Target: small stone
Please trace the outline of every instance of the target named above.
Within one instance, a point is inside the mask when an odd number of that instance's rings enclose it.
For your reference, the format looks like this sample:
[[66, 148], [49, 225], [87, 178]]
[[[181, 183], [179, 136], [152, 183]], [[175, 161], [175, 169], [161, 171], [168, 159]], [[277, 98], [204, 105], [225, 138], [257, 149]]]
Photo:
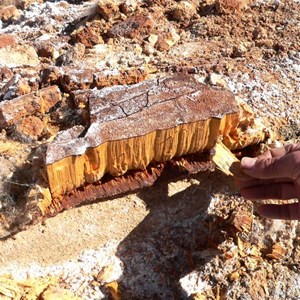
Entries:
[[93, 83], [94, 76], [93, 75], [94, 71], [91, 69], [64, 69], [64, 74], [60, 77], [60, 82], [65, 92], [69, 93], [69, 92], [80, 89], [86, 89], [90, 88]]
[[6, 82], [12, 78], [14, 74], [9, 68], [5, 67], [1, 68], [0, 69], [0, 84]]
[[100, 2], [99, 0], [97, 7], [97, 11], [100, 15], [102, 17], [107, 21], [111, 20], [112, 19], [116, 19], [121, 16], [120, 15], [119, 7], [118, 6], [114, 0], [101, 0]]
[[94, 20], [96, 21], [88, 22], [85, 27], [80, 27], [80, 28], [72, 32], [71, 37], [71, 41], [74, 43], [80, 43], [84, 45], [86, 47], [92, 47], [95, 45], [104, 43], [102, 36], [105, 30], [105, 27], [100, 20]]
[[191, 18], [193, 18], [197, 13], [197, 6], [192, 3], [188, 1], [180, 1], [176, 6], [171, 13], [172, 16], [175, 20], [180, 21], [185, 21], [189, 22]]
[[143, 46], [143, 53], [147, 55], [149, 55], [154, 54], [155, 50], [155, 48], [149, 43], [144, 43]]
[[1, 8], [0, 9], [0, 20], [4, 22], [15, 21], [19, 19], [22, 14], [22, 11], [18, 9], [13, 5], [11, 5]]
[[234, 281], [239, 279], [240, 275], [238, 272], [234, 272], [230, 274], [229, 277], [230, 281]]
[[255, 27], [252, 33], [253, 39], [258, 39], [267, 38], [268, 34], [266, 29], [260, 26], [261, 27]]
[[16, 41], [15, 37], [13, 35], [5, 34], [0, 34], [0, 48], [2, 48], [10, 46], [15, 46], [17, 42]]
[[275, 243], [272, 247], [272, 249], [271, 253], [267, 254], [266, 256], [271, 259], [278, 260], [279, 260], [285, 257], [287, 252], [287, 249], [281, 244], [283, 243], [277, 242], [279, 243]]
[[0, 98], [3, 100], [9, 100], [16, 97], [27, 94], [31, 92], [31, 88], [28, 82], [29, 81], [24, 78], [23, 78], [18, 74], [16, 74], [4, 85], [2, 89], [0, 94]]
[[63, 69], [58, 67], [50, 67], [43, 69], [41, 72], [41, 83], [43, 87], [52, 84], [56, 84], [60, 81], [59, 80], [63, 73]]
[[148, 38], [148, 41], [151, 46], [154, 46], [158, 40], [158, 35], [154, 34], [150, 34]]
[[39, 63], [38, 55], [37, 55], [36, 51], [33, 47], [25, 45], [18, 45], [16, 46], [11, 46], [0, 48], [0, 67], [7, 67], [11, 68], [15, 67], [32, 66], [37, 66]]
[[136, 44], [134, 48], [134, 53], [138, 55], [141, 55], [143, 50], [141, 46], [137, 44]]
[[132, 14], [137, 8], [137, 4], [136, 0], [126, 0], [120, 4], [120, 11], [127, 16]]
[[44, 57], [52, 59], [56, 59], [59, 55], [59, 51], [56, 48], [54, 44], [51, 40], [38, 40], [40, 41], [36, 41], [34, 45], [36, 50], [39, 57]]
[[170, 49], [172, 47], [179, 42], [180, 38], [180, 37], [176, 32], [176, 30], [172, 27], [170, 27], [168, 32], [166, 32], [159, 36], [157, 43], [155, 44], [155, 48], [159, 50], [160, 51], [166, 51]]
[[247, 47], [246, 49], [245, 45], [241, 44], [237, 46], [234, 46], [233, 48], [232, 55], [230, 55], [234, 58], [241, 57], [243, 57], [247, 51]]
[[19, 139], [25, 142], [30, 142], [38, 140], [39, 137], [42, 133], [44, 128], [44, 124], [38, 117], [34, 116], [30, 116], [20, 120], [20, 121], [16, 123], [15, 128], [15, 133]]
[[222, 87], [227, 87], [227, 84], [223, 78], [219, 75], [215, 73], [211, 73], [213, 74], [210, 74], [209, 78], [209, 82], [213, 85], [214, 85]]

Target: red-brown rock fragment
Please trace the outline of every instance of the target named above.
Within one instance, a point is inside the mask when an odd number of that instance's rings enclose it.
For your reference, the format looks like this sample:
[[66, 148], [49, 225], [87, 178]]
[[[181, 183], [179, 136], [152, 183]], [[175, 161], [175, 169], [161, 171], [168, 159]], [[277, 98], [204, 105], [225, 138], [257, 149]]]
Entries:
[[165, 32], [164, 32], [160, 35], [159, 36], [157, 41], [154, 47], [160, 51], [166, 51], [179, 42], [180, 38], [180, 37], [176, 32], [176, 30], [172, 27], [171, 27]]
[[152, 18], [148, 15], [146, 14], [138, 14], [140, 15], [135, 15], [130, 17], [125, 20], [120, 22], [112, 27], [108, 32], [109, 36], [114, 38], [119, 37], [133, 38], [142, 39], [147, 36], [151, 33], [154, 27], [154, 22]]
[[85, 91], [87, 90], [77, 90], [72, 92], [71, 93], [71, 97], [72, 105], [74, 108], [81, 109], [88, 109], [89, 97], [92, 93], [92, 91], [91, 90]]
[[109, 21], [111, 19], [115, 19], [119, 17], [120, 15], [119, 7], [118, 6], [115, 0], [102, 0], [98, 2], [97, 7], [97, 12], [107, 21]]
[[12, 100], [7, 100], [0, 103], [0, 128], [2, 129], [7, 127], [15, 123], [24, 117], [33, 115], [37, 113], [45, 114], [48, 110], [61, 100], [61, 94], [59, 88], [56, 86], [52, 86], [47, 88], [22, 96], [16, 98]]
[[130, 14], [134, 13], [137, 8], [137, 1], [135, 0], [127, 0], [123, 1], [120, 5], [120, 7], [119, 7], [121, 12], [127, 16], [132, 15]]
[[70, 92], [74, 90], [83, 89], [87, 89], [91, 87], [94, 81], [93, 69], [64, 69], [64, 73], [60, 78], [60, 82], [62, 87], [64, 91], [69, 93]]
[[63, 69], [59, 67], [50, 67], [43, 69], [41, 72], [41, 83], [43, 87], [52, 84], [58, 84], [60, 79], [63, 74]]
[[101, 21], [102, 20], [96, 20], [86, 24], [84, 27], [81, 27], [73, 32], [72, 31], [71, 37], [71, 41], [74, 43], [80, 43], [84, 45], [85, 47], [89, 48], [94, 46], [95, 45], [104, 43], [102, 36], [102, 35], [105, 31], [105, 27]]
[[9, 68], [5, 67], [1, 68], [0, 69], [0, 84], [6, 82], [12, 78], [14, 74]]
[[9, 46], [13, 46], [17, 44], [15, 37], [13, 35], [5, 34], [0, 34], [0, 48], [8, 47]]
[[36, 50], [39, 57], [44, 57], [53, 59], [58, 57], [58, 52], [52, 42], [53, 41], [46, 40], [48, 41], [43, 41], [36, 41], [34, 45]]
[[29, 116], [22, 119], [18, 122], [16, 124], [14, 129], [14, 133], [16, 134], [19, 139], [25, 142], [30, 142], [38, 140], [39, 137], [42, 133], [44, 128], [44, 124], [38, 117], [34, 116]]
[[60, 85], [63, 90], [68, 93], [95, 87], [100, 88], [115, 85], [128, 84], [132, 84], [140, 82], [144, 80], [150, 71], [146, 68], [132, 68], [117, 70], [111, 70], [105, 69], [100, 71], [97, 69], [80, 69], [68, 67], [51, 67], [42, 70], [41, 75], [41, 82], [44, 87], [50, 84], [56, 84]]
[[287, 250], [282, 243], [276, 243], [272, 246], [272, 250], [270, 254], [269, 252], [266, 256], [271, 259], [278, 260], [285, 258], [286, 252], [287, 254]]
[[0, 7], [4, 7], [12, 5], [16, 6], [18, 9], [22, 9], [23, 10], [29, 7], [32, 3], [36, 2], [41, 3], [43, 3], [43, 0], [1, 0], [0, 5]]

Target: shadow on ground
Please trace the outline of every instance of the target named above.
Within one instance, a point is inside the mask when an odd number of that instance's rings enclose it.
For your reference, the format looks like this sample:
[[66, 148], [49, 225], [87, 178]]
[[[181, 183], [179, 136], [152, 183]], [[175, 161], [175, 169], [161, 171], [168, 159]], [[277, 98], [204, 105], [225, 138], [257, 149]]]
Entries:
[[201, 268], [216, 255], [220, 253], [216, 248], [224, 239], [221, 229], [224, 220], [208, 212], [208, 208], [213, 198], [214, 193], [226, 192], [228, 178], [218, 172], [211, 173], [207, 172], [187, 177], [185, 181], [169, 182], [162, 180], [156, 183], [152, 188], [144, 189], [138, 193], [139, 198], [143, 199], [149, 209], [149, 213], [145, 218], [119, 245], [117, 255], [124, 264], [124, 272], [119, 281], [122, 299], [188, 299], [188, 294], [181, 286], [180, 279], [194, 270]]

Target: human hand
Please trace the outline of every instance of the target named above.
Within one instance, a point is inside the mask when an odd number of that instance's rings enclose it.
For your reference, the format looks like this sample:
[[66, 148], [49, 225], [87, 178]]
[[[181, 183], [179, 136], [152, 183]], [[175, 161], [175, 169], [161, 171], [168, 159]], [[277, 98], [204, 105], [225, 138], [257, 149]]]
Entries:
[[255, 158], [244, 157], [241, 161], [241, 165], [243, 173], [249, 176], [247, 179], [238, 178], [237, 184], [243, 197], [250, 200], [277, 199], [283, 200], [295, 198], [298, 198], [298, 203], [277, 205], [271, 204], [262, 205], [257, 209], [262, 216], [274, 219], [300, 220], [300, 144], [292, 144], [281, 148], [272, 149]]

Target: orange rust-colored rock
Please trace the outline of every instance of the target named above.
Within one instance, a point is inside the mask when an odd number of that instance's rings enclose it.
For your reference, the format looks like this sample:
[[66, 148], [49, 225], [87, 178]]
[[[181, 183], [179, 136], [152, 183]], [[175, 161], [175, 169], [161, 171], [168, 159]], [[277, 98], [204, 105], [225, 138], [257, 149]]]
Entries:
[[116, 1], [110, 0], [100, 0], [97, 6], [97, 12], [107, 21], [109, 21], [111, 19], [117, 18], [121, 15], [120, 14], [119, 8]]
[[176, 32], [176, 30], [172, 27], [170, 27], [167, 31], [163, 33], [159, 36], [157, 41], [155, 45], [155, 49], [156, 48], [160, 51], [166, 51], [179, 42], [180, 38], [180, 37]]
[[28, 116], [33, 115], [37, 113], [46, 113], [52, 107], [61, 100], [61, 94], [59, 88], [56, 86], [52, 86], [32, 93], [21, 96], [11, 100], [7, 100], [0, 103], [0, 128], [2, 129], [15, 123], [22, 118]]
[[92, 184], [87, 184], [83, 187], [75, 189], [61, 197], [52, 197], [49, 189], [38, 186], [34, 189], [32, 189], [31, 198], [38, 199], [38, 204], [39, 210], [36, 214], [42, 218], [53, 216], [65, 209], [76, 206], [83, 203], [89, 203], [99, 199], [110, 197], [143, 188], [152, 186], [158, 178], [164, 178], [166, 179], [175, 178], [185, 173], [195, 173], [208, 170], [212, 171], [215, 169], [215, 165], [211, 159], [212, 153], [208, 151], [200, 154], [193, 154], [173, 159], [170, 161], [150, 165], [144, 170], [131, 170], [121, 176], [113, 177], [109, 175], [106, 175], [98, 181]]
[[115, 176], [120, 176], [131, 170], [145, 170], [150, 163], [168, 161], [176, 157], [204, 151], [212, 148], [219, 136], [223, 136], [223, 141], [228, 148], [234, 149], [258, 142], [264, 138], [264, 134], [247, 134], [246, 130], [253, 125], [253, 115], [246, 109], [239, 105], [233, 94], [227, 91], [214, 90], [199, 82], [195, 76], [178, 76], [150, 80], [131, 86], [116, 86], [92, 92], [89, 97], [90, 120], [91, 124], [87, 131], [79, 132], [77, 138], [73, 138], [67, 131], [60, 135], [53, 143], [49, 144], [45, 161], [49, 187], [53, 197], [57, 197], [84, 185], [98, 182], [106, 173]]
[[17, 42], [16, 41], [15, 37], [13, 35], [5, 34], [0, 34], [0, 48], [6, 47], [8, 46], [12, 46], [16, 45]]
[[84, 45], [86, 47], [92, 47], [95, 45], [104, 43], [102, 36], [105, 30], [105, 27], [101, 21], [97, 20], [94, 21], [90, 22], [88, 22], [85, 26], [75, 30], [71, 35], [71, 38], [72, 42], [76, 43], [80, 43]]
[[4, 68], [0, 68], [0, 84], [9, 80], [13, 77], [14, 73], [8, 68], [6, 67], [2, 67]]
[[17, 123], [16, 122], [15, 129], [15, 133], [19, 138], [21, 140], [25, 142], [29, 142], [37, 140], [38, 138], [42, 133], [45, 125], [44, 124], [38, 117], [34, 116], [30, 116], [25, 118], [24, 118]]

